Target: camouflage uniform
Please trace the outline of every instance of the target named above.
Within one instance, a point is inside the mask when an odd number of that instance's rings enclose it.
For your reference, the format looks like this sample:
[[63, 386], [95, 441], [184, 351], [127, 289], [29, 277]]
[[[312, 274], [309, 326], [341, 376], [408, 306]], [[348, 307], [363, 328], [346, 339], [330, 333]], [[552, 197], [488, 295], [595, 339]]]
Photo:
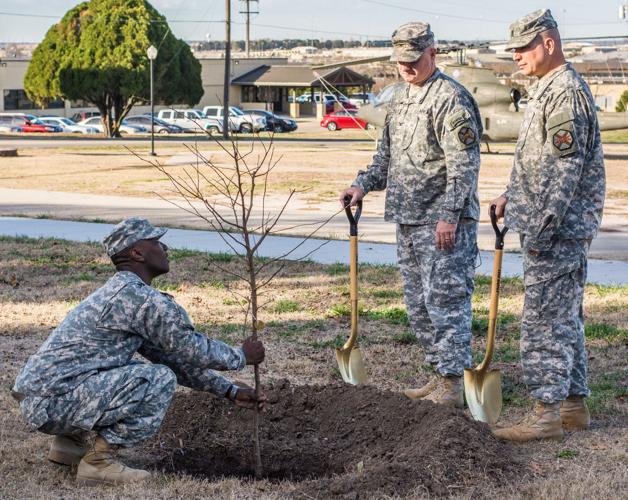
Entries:
[[[353, 184], [366, 192], [387, 189], [385, 219], [397, 224], [398, 255], [410, 325], [426, 353], [426, 358], [441, 375], [462, 376], [464, 368], [471, 365], [471, 296], [473, 289], [474, 264], [477, 256], [477, 223], [479, 216], [477, 185], [480, 160], [479, 143], [482, 133], [481, 119], [476, 103], [464, 87], [437, 70], [421, 85], [399, 84], [390, 103], [382, 139], [377, 153], [367, 171], [360, 171]], [[436, 249], [435, 230], [438, 221], [457, 223], [455, 247], [451, 250]], [[393, 34], [393, 43], [398, 47]]]
[[[31, 428], [52, 434], [66, 434], [83, 430], [94, 430], [110, 444], [130, 446], [148, 438], [157, 431], [168, 407], [178, 382], [186, 386], [224, 396], [233, 383], [211, 370], [240, 370], [247, 364], [243, 351], [210, 339], [195, 330], [185, 310], [169, 295], [158, 291], [145, 283], [134, 272], [122, 271], [116, 273], [107, 283], [79, 304], [51, 334], [36, 354], [32, 355], [18, 376], [13, 390], [24, 398], [20, 404], [21, 412]], [[115, 230], [106, 242], [109, 256], [125, 248], [129, 241], [138, 241], [137, 231], [130, 237]], [[143, 363], [132, 359], [137, 352], [155, 364]], [[139, 235], [159, 237], [151, 226]], [[136, 221], [131, 220], [123, 230], [131, 231]]]
[[[525, 301], [521, 332], [521, 349], [524, 380], [531, 388], [533, 397], [549, 404], [564, 400], [569, 396], [588, 396], [587, 377], [587, 357], [584, 345], [583, 298], [589, 245], [601, 222], [605, 188], [605, 176], [602, 147], [593, 98], [587, 85], [568, 63], [543, 76], [529, 92], [530, 98], [519, 135], [510, 182], [505, 195], [508, 200], [505, 216], [505, 224], [519, 232], [524, 256]], [[529, 254], [528, 250], [539, 251], [538, 255]]]

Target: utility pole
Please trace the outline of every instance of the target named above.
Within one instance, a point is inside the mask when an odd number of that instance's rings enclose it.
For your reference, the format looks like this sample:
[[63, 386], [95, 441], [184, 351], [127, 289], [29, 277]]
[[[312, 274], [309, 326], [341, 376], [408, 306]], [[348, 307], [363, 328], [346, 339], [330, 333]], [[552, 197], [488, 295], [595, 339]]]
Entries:
[[230, 52], [231, 46], [231, 4], [230, 0], [226, 0], [226, 35], [225, 58], [224, 88], [223, 99], [223, 137], [228, 140], [229, 136], [229, 98], [230, 76], [230, 62], [231, 56]]
[[257, 0], [240, 0], [245, 4], [244, 6], [245, 10], [239, 12], [242, 14], [246, 14], [246, 30], [245, 49], [247, 59], [250, 55], [250, 14], [259, 14], [258, 10], [252, 12], [250, 3], [259, 1]]

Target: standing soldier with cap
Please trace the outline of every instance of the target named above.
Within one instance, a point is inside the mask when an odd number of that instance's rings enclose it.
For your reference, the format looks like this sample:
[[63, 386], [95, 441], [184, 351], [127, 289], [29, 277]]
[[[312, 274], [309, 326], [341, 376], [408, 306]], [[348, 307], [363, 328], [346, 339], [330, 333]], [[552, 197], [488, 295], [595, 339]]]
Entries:
[[434, 36], [428, 23], [412, 22], [399, 27], [392, 35], [393, 49], [391, 60], [397, 62], [398, 70], [405, 83], [399, 85], [389, 105], [383, 137], [376, 155], [367, 170], [359, 172], [351, 187], [340, 193], [341, 205], [347, 195], [353, 205], [370, 191], [387, 189], [385, 219], [397, 224], [398, 258], [410, 324], [425, 353], [426, 360], [434, 367], [436, 374], [422, 388], [405, 390], [405, 394], [412, 399], [422, 399], [463, 407], [462, 374], [471, 363], [471, 296], [474, 284], [474, 266], [477, 254], [477, 228], [479, 213], [477, 186], [480, 161], [479, 142], [483, 131], [477, 105], [465, 88], [436, 69]]
[[[106, 250], [117, 270], [116, 274], [69, 313], [18, 375], [12, 393], [19, 402], [22, 415], [32, 429], [54, 435], [49, 455], [49, 460], [66, 465], [78, 464], [77, 481], [82, 484], [114, 484], [140, 481], [149, 477], [149, 472], [125, 466], [114, 460], [114, 451], [119, 446], [132, 446], [152, 436], [158, 429], [171, 401], [177, 383], [225, 397], [243, 407], [252, 408], [263, 405], [264, 397], [257, 398], [254, 389], [237, 385], [210, 370], [242, 370], [246, 364], [257, 364], [264, 360], [264, 346], [259, 342], [247, 339], [240, 350], [196, 332], [185, 310], [168, 295], [160, 292], [150, 286], [152, 279], [169, 271], [166, 245], [158, 240], [167, 230], [153, 227], [146, 219], [133, 217], [119, 223], [104, 240]], [[155, 364], [143, 363], [132, 359], [137, 352]], [[95, 440], [88, 441], [89, 430], [96, 433]]]
[[540, 78], [529, 92], [530, 98], [518, 138], [510, 182], [505, 193], [493, 201], [498, 217], [505, 213], [506, 225], [519, 232], [524, 259], [525, 302], [521, 327], [521, 356], [524, 380], [536, 401], [534, 412], [516, 426], [495, 430], [496, 437], [521, 442], [545, 438], [560, 438], [565, 430], [580, 430], [588, 428], [590, 419], [585, 399], [589, 394], [587, 383], [587, 357], [584, 342], [583, 299], [589, 246], [600, 225], [605, 194], [605, 174], [601, 141], [594, 100], [586, 83], [565, 60], [556, 23], [549, 10], [538, 10], [510, 25], [510, 40], [506, 48], [514, 51], [514, 59], [523, 74]]

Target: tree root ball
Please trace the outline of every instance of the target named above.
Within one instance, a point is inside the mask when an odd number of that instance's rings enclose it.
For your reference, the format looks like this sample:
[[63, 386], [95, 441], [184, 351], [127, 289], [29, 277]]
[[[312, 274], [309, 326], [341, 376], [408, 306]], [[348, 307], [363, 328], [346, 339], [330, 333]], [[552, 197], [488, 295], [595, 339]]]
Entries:
[[[294, 496], [310, 496], [358, 498], [419, 492], [435, 496], [455, 494], [489, 482], [497, 484], [527, 475], [525, 467], [512, 446], [496, 441], [487, 425], [471, 420], [463, 411], [426, 402], [412, 402], [402, 395], [368, 386], [357, 387], [339, 384], [323, 386], [295, 386], [281, 380], [265, 388], [269, 403], [261, 418], [260, 433], [264, 476], [271, 481], [289, 480], [295, 483]], [[157, 468], [167, 472], [184, 473], [205, 478], [234, 477], [253, 477], [252, 412], [237, 408], [225, 400], [200, 392], [181, 392], [176, 395], [159, 432], [146, 446], [155, 460]]]

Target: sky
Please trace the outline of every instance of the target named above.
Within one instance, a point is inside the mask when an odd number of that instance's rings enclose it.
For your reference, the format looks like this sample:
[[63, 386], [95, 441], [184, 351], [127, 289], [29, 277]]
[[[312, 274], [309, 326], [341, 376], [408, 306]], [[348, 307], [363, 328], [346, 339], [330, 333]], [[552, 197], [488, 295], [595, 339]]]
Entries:
[[[396, 27], [408, 21], [424, 21], [430, 23], [437, 38], [445, 40], [503, 40], [507, 35], [509, 22], [539, 8], [551, 8], [563, 37], [628, 36], [628, 20], [619, 20], [618, 11], [621, 3], [628, 4], [628, 0], [554, 0], [550, 1], [478, 0], [444, 0], [440, 3], [417, 0], [260, 0], [250, 3], [251, 10], [260, 12], [252, 17], [251, 38], [304, 38], [360, 40], [388, 38]], [[70, 0], [0, 0], [0, 42], [39, 42], [50, 26], [60, 19], [68, 10], [79, 2]], [[153, 6], [166, 16], [175, 35], [186, 40], [224, 40], [225, 0], [152, 0]], [[232, 0], [232, 36], [233, 40], [244, 39], [244, 1]]]

